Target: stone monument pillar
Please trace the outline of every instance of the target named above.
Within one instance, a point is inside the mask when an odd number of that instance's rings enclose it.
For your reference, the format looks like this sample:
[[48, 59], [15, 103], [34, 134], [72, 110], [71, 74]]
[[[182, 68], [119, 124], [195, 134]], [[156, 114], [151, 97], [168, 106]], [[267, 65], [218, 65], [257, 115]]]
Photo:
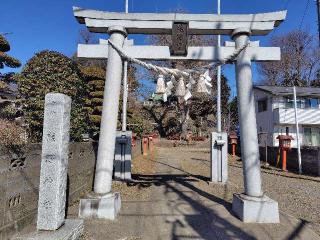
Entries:
[[[236, 63], [236, 78], [238, 102], [239, 119], [241, 135], [241, 154], [243, 166], [244, 183], [245, 193], [243, 194], [234, 194], [233, 201], [233, 211], [245, 222], [275, 223], [279, 222], [279, 218], [278, 203], [264, 195], [262, 190], [261, 181], [261, 176], [259, 150], [258, 141], [255, 110], [255, 104], [253, 90], [251, 62], [251, 58], [246, 49], [239, 54]], [[242, 48], [249, 40], [250, 30], [241, 28], [235, 30], [232, 37], [235, 40], [236, 48]]]
[[38, 208], [37, 229], [40, 230], [56, 230], [64, 223], [65, 217], [66, 192], [68, 161], [69, 132], [70, 124], [70, 120], [71, 98], [65, 95], [56, 93], [48, 93], [45, 98], [45, 105], [43, 131], [42, 154]]
[[57, 93], [48, 93], [45, 97], [45, 105], [43, 131], [42, 152], [39, 193], [37, 224], [35, 231], [15, 238], [17, 240], [44, 239], [71, 239], [75, 240], [80, 238], [83, 233], [83, 220], [77, 219], [65, 219], [66, 194], [67, 182], [68, 158], [70, 120], [71, 100], [68, 96]]

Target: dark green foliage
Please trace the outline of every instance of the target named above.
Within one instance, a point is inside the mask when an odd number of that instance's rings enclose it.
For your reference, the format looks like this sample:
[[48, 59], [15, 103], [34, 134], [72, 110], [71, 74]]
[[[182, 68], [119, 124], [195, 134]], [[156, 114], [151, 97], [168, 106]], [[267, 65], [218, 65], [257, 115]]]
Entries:
[[46, 94], [50, 92], [56, 92], [65, 94], [72, 98], [71, 123], [71, 129], [70, 134], [71, 140], [78, 141], [82, 139], [81, 134], [86, 133], [88, 116], [84, 107], [85, 98], [88, 96], [86, 83], [82, 73], [77, 66], [72, 60], [60, 53], [52, 51], [43, 51], [38, 53], [28, 61], [18, 78], [19, 91], [23, 102], [23, 109], [25, 114], [25, 118], [28, 128], [29, 139], [32, 141], [41, 141], [42, 137], [42, 130], [44, 106], [44, 99]]
[[7, 41], [3, 35], [0, 35], [0, 50], [1, 52], [5, 52], [10, 51], [10, 45], [8, 41]]
[[89, 66], [87, 67], [82, 67], [81, 71], [84, 75], [87, 83], [89, 87], [89, 95], [86, 101], [86, 109], [88, 109], [90, 126], [90, 132], [92, 136], [96, 136], [98, 134], [100, 127], [102, 109], [103, 101], [103, 94], [105, 78], [105, 71], [103, 68], [96, 66]]
[[5, 66], [12, 68], [16, 68], [21, 66], [21, 65], [20, 61], [10, 56], [3, 52], [0, 52], [0, 68], [3, 68]]
[[104, 92], [102, 91], [97, 91], [95, 92], [91, 92], [90, 95], [91, 97], [96, 98], [103, 98], [103, 96]]
[[21, 65], [20, 61], [6, 54], [5, 52], [8, 52], [10, 49], [10, 45], [8, 41], [3, 37], [5, 36], [0, 35], [0, 69], [4, 67], [5, 66], [12, 68], [16, 68], [21, 66]]
[[[81, 70], [85, 77], [87, 83], [89, 87], [89, 96], [85, 101], [86, 109], [88, 110], [90, 122], [90, 128], [91, 136], [95, 137], [98, 135], [100, 127], [101, 117], [102, 111], [104, 90], [105, 80], [105, 76], [106, 70], [99, 65], [90, 65], [88, 66], [81, 66]], [[136, 80], [135, 75], [136, 68], [129, 64], [128, 73], [129, 93], [129, 98], [133, 99], [130, 95], [134, 93], [136, 87], [137, 89], [138, 84]], [[127, 119], [128, 123], [132, 123], [132, 113], [133, 111], [129, 103], [127, 113]], [[120, 96], [119, 112], [118, 117], [119, 117], [118, 126], [119, 128], [121, 125], [120, 119], [122, 115], [122, 93]]]
[[237, 97], [234, 97], [230, 103], [229, 101], [230, 117], [230, 130], [236, 130], [237, 125], [238, 127], [239, 121], [238, 116], [238, 112]]
[[214, 101], [213, 97], [206, 93], [194, 93], [192, 99], [191, 97], [189, 107], [190, 111], [189, 114], [192, 119], [195, 120], [199, 117], [205, 117], [209, 115], [209, 114], [213, 114], [215, 101]]
[[5, 119], [9, 120], [14, 121], [15, 118], [18, 117], [18, 111], [16, 107], [10, 103], [5, 103], [7, 104], [1, 104], [0, 107], [0, 117], [1, 119]]
[[152, 132], [154, 128], [149, 120], [145, 118], [140, 114], [132, 114], [130, 118], [129, 119], [129, 123], [133, 124], [132, 125], [130, 129], [138, 136], [140, 136], [152, 133]]
[[[4, 68], [6, 65], [6, 67], [15, 68], [22, 66], [21, 65], [20, 61], [12, 57], [5, 53], [6, 51], [7, 53], [10, 49], [10, 45], [8, 41], [6, 40], [4, 36], [0, 35], [0, 69]], [[2, 75], [0, 72], [0, 90], [7, 90], [8, 88], [8, 83], [12, 75], [11, 73]]]

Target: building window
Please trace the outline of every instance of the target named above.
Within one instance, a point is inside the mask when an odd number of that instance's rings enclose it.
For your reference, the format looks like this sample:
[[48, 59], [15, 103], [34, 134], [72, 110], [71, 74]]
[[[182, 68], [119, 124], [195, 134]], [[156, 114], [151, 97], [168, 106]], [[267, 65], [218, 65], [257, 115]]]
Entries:
[[286, 97], [285, 100], [285, 107], [288, 108], [293, 108], [294, 106], [294, 102], [292, 98], [290, 97]]
[[312, 146], [311, 135], [311, 128], [304, 128], [304, 136], [303, 141], [304, 145], [308, 146]]
[[305, 127], [304, 130], [303, 141], [303, 145], [308, 146], [319, 146], [320, 144], [320, 133], [319, 128], [315, 128]]
[[[319, 104], [318, 103], [318, 99], [313, 99], [301, 98], [297, 98], [297, 108], [303, 109], [306, 108], [318, 108]], [[294, 102], [293, 97], [285, 97], [285, 108], [294, 108]]]
[[[319, 108], [319, 99], [313, 98], [297, 98], [297, 108], [301, 108], [305, 109], [308, 108], [312, 108], [316, 109]], [[294, 101], [292, 97], [286, 97], [285, 100], [285, 107], [288, 108], [294, 108]]]
[[319, 108], [319, 99], [311, 98], [307, 99], [306, 98], [305, 104], [305, 108], [312, 108], [316, 109]]
[[267, 99], [262, 99], [264, 100], [258, 100], [258, 112], [262, 112], [267, 111]]
[[311, 108], [311, 99], [305, 99], [304, 109], [305, 108]]

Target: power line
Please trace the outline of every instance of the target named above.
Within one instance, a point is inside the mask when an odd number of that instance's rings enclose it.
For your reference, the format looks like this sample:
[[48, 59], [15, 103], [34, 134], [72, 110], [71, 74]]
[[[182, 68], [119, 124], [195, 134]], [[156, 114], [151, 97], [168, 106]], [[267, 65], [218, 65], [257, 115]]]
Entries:
[[286, 10], [291, 0], [287, 0], [285, 6], [285, 8]]
[[317, 7], [318, 21], [318, 37], [319, 39], [318, 38], [319, 42], [319, 46], [320, 44], [320, 0], [316, 0]]
[[[286, 0], [285, 5], [284, 3], [284, 8], [283, 9], [287, 10], [288, 7], [290, 2], [292, 1], [290, 0]], [[273, 30], [270, 36], [270, 38], [271, 40], [277, 30], [279, 29], [277, 28]]]
[[299, 29], [300, 32], [303, 23], [308, 10], [310, 2], [310, 0], [308, 0], [306, 4], [306, 6], [304, 12], [304, 13], [300, 22]]

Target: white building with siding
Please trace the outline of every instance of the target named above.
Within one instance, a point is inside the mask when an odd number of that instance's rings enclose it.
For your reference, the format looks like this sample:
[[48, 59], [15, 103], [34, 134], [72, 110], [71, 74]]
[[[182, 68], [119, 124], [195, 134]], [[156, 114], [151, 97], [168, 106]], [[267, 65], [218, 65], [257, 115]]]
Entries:
[[[296, 148], [296, 136], [295, 117], [293, 97], [293, 87], [261, 86], [255, 86], [254, 91], [257, 122], [257, 127], [259, 135], [259, 142], [260, 146], [265, 146], [266, 142], [269, 147], [278, 147], [279, 141], [276, 139], [278, 135], [287, 133], [295, 139], [292, 144], [292, 148]], [[297, 97], [297, 108], [299, 125], [300, 141], [301, 146], [320, 146], [320, 88], [296, 87]]]

